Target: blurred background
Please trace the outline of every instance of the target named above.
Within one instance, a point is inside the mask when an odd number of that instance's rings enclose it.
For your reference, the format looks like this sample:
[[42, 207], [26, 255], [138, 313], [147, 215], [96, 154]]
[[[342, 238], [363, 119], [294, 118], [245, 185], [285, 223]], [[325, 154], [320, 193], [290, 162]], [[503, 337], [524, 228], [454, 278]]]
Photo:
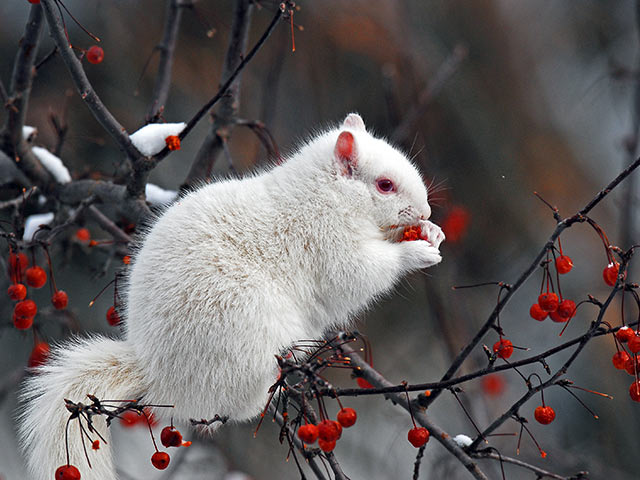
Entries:
[[[432, 186], [433, 220], [447, 231], [442, 264], [402, 281], [394, 294], [361, 316], [359, 326], [372, 343], [374, 366], [392, 383], [438, 381], [460, 348], [467, 343], [495, 306], [498, 292], [494, 286], [454, 291], [450, 287], [489, 281], [514, 282], [555, 228], [551, 211], [532, 194], [536, 191], [568, 217], [582, 207], [636, 155], [640, 47], [636, 1], [558, 0], [519, 1], [499, 0], [301, 1], [295, 15], [295, 53], [289, 24], [283, 21], [242, 74], [239, 117], [264, 122], [284, 154], [315, 131], [342, 120], [347, 112], [358, 111], [370, 129], [392, 140], [413, 157]], [[591, 342], [566, 376], [578, 385], [613, 395], [613, 400], [576, 391], [600, 418], [596, 419], [562, 388], [547, 389], [544, 400], [556, 410], [556, 421], [545, 427], [532, 420], [539, 396], [525, 405], [520, 413], [531, 420], [529, 428], [548, 455], [544, 460], [529, 437], [523, 436], [519, 457], [566, 477], [587, 469], [593, 478], [636, 479], [640, 406], [629, 399], [628, 389], [633, 377], [612, 368], [613, 339], [599, 338]], [[164, 2], [157, 0], [63, 0], [83, 26], [102, 39], [105, 61], [84, 68], [105, 104], [130, 133], [142, 126], [149, 107], [158, 58], [153, 56], [145, 72], [143, 68], [162, 36]], [[152, 449], [145, 428], [116, 426], [115, 442], [122, 479], [236, 479], [300, 478], [285, 446], [278, 443], [278, 429], [267, 423], [253, 439], [255, 424], [226, 426], [213, 439], [197, 439], [166, 472], [156, 472], [146, 460]], [[76, 178], [112, 175], [123, 160], [117, 147], [84, 106], [57, 55], [38, 70], [26, 123], [38, 128], [37, 144], [51, 148], [57, 141], [48, 117], [52, 111], [65, 117], [70, 130], [60, 156]], [[170, 94], [163, 116], [167, 122], [186, 121], [217, 91], [232, 18], [232, 0], [199, 1], [183, 13]], [[345, 399], [344, 403], [358, 410], [358, 424], [344, 433], [335, 452], [351, 479], [411, 478], [416, 451], [405, 439], [411, 424], [407, 413], [379, 396]], [[113, 301], [111, 289], [90, 309], [86, 306], [111, 279], [117, 267], [103, 251], [91, 250], [69, 238], [53, 249], [57, 283], [69, 293], [71, 313], [39, 312], [39, 332], [51, 343], [73, 332], [119, 334], [104, 318]], [[12, 303], [3, 296], [0, 308], [0, 479], [26, 479], [16, 445], [13, 420], [17, 388], [33, 344], [33, 334], [16, 331], [10, 323]], [[501, 314], [502, 327], [514, 344], [531, 349], [514, 353], [513, 360], [536, 354], [585, 332], [597, 310], [585, 305], [560, 338], [561, 325], [531, 320], [527, 311], [538, 295], [542, 272], [536, 273]], [[586, 225], [577, 225], [562, 235], [563, 249], [574, 260], [574, 270], [562, 278], [563, 294], [578, 301], [591, 294], [603, 300], [609, 292], [600, 275], [607, 262], [599, 237]], [[487, 426], [525, 392], [524, 381], [511, 370], [492, 379], [468, 382], [459, 396], [481, 429]], [[615, 245], [625, 248], [637, 242], [637, 190], [632, 177], [591, 213]], [[0, 78], [8, 85], [16, 51], [30, 7], [26, 0], [11, 0], [0, 3]], [[164, 188], [178, 190], [209, 127], [205, 119], [152, 174], [151, 181]], [[249, 129], [235, 127], [229, 147], [236, 171], [250, 171], [268, 161], [263, 146]], [[426, 449], [421, 478], [470, 479], [464, 468], [433, 440]], [[434, 420], [452, 435], [476, 433], [453, 396], [446, 392], [428, 409]], [[262, 1], [254, 8], [249, 45], [253, 45], [269, 23], [279, 3]], [[87, 48], [95, 42], [66, 16], [69, 37], [76, 47]], [[517, 435], [489, 439], [503, 455], [515, 456]], [[486, 365], [486, 358], [480, 347], [461, 369], [464, 374]], [[338, 386], [356, 386], [349, 373], [337, 372], [330, 377]], [[506, 466], [507, 479], [534, 478], [531, 473]], [[606, 315], [613, 326], [622, 322], [619, 301]], [[42, 58], [54, 47], [46, 28], [38, 58]], [[491, 478], [500, 478], [498, 463], [479, 462]], [[94, 238], [108, 238], [96, 224], [86, 222]], [[230, 173], [224, 157], [215, 164], [219, 176]], [[517, 433], [520, 425], [508, 421], [498, 432]], [[549, 358], [550, 367], [559, 366], [570, 351]], [[538, 364], [521, 370], [548, 378]], [[498, 339], [491, 331], [483, 342], [490, 346]], [[5, 190], [1, 199], [14, 198], [15, 191]], [[630, 320], [638, 314], [629, 300]]]

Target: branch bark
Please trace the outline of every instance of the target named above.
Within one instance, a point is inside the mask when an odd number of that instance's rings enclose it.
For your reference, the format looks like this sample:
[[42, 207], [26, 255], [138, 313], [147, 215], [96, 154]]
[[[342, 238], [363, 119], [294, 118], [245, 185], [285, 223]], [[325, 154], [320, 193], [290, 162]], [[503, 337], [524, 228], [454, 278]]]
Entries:
[[181, 0], [167, 0], [166, 7], [164, 32], [162, 42], [156, 47], [160, 52], [160, 59], [157, 76], [152, 98], [153, 98], [148, 114], [148, 119], [153, 119], [163, 110], [168, 98], [171, 82], [173, 61], [176, 43], [183, 9]]

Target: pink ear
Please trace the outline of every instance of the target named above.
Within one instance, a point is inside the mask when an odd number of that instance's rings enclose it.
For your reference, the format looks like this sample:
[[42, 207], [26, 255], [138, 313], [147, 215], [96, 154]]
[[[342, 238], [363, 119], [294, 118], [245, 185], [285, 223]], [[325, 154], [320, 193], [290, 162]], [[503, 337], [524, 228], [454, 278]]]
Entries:
[[343, 128], [349, 128], [355, 130], [366, 131], [364, 123], [362, 119], [357, 113], [352, 113], [347, 116], [343, 122]]
[[350, 132], [344, 131], [340, 133], [340, 134], [337, 140], [334, 153], [340, 167], [342, 175], [351, 176], [357, 164], [357, 155], [355, 141], [353, 136]]

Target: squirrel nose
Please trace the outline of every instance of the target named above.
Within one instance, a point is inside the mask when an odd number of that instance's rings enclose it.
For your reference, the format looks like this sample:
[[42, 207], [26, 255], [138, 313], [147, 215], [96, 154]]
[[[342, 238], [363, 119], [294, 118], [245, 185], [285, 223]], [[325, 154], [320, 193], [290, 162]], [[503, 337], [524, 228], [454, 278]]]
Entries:
[[431, 215], [431, 209], [429, 205], [427, 204], [425, 208], [423, 209], [423, 213], [420, 218], [422, 219], [420, 220], [427, 220]]

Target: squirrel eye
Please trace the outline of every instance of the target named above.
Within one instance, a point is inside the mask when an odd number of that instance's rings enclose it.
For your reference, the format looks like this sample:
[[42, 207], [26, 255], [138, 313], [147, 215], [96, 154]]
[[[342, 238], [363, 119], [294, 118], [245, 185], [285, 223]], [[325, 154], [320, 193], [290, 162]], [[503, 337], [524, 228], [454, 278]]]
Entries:
[[390, 193], [394, 191], [395, 191], [395, 186], [393, 182], [389, 179], [387, 178], [381, 178], [377, 180], [376, 181], [376, 185], [379, 192], [384, 193]]

